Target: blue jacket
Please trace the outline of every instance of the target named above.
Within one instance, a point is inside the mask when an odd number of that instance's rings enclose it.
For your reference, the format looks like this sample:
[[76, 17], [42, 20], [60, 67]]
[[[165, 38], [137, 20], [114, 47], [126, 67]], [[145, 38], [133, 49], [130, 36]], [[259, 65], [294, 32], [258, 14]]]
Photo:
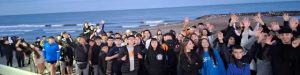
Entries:
[[238, 67], [236, 64], [232, 63], [228, 65], [227, 75], [250, 75], [250, 68], [249, 64], [245, 63], [244, 62], [242, 67]]
[[214, 49], [213, 50], [214, 54], [216, 58], [217, 64], [214, 64], [213, 59], [212, 60], [208, 52], [204, 52], [203, 57], [203, 66], [201, 72], [202, 75], [226, 75], [226, 71], [224, 65], [224, 64], [218, 51]]
[[44, 57], [46, 61], [55, 61], [59, 60], [60, 54], [60, 52], [58, 51], [60, 51], [59, 48], [59, 47], [57, 43], [52, 44], [52, 45], [48, 43], [45, 43], [43, 49], [44, 49], [43, 52]]

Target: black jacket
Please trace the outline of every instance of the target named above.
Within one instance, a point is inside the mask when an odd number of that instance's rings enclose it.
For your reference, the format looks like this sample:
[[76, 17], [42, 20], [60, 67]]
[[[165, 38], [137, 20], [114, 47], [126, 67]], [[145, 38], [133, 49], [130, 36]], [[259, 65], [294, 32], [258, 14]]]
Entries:
[[166, 56], [165, 52], [160, 48], [162, 47], [158, 47], [157, 50], [154, 51], [152, 48], [149, 48], [149, 49], [145, 51], [145, 57], [144, 64], [146, 68], [148, 73], [150, 74], [148, 75], [164, 75], [166, 68]]
[[[201, 58], [197, 57], [200, 56], [196, 54], [198, 53], [192, 52], [188, 53], [187, 55], [183, 54], [180, 54], [179, 56], [179, 60], [178, 67], [179, 65], [178, 72], [179, 70], [178, 75], [200, 75], [199, 72], [202, 66], [202, 63]], [[187, 56], [188, 55], [190, 57], [191, 61], [190, 62]]]
[[[119, 56], [120, 59], [124, 56], [126, 55], [127, 56], [125, 61], [123, 61], [121, 68], [121, 72], [126, 73], [127, 72], [131, 72], [130, 69], [129, 54], [128, 50], [127, 49], [127, 45], [125, 46], [123, 46], [120, 51], [119, 54], [120, 58]], [[138, 71], [140, 66], [140, 64], [139, 66], [140, 60], [138, 58], [138, 52], [139, 54], [141, 49], [137, 46], [134, 46], [134, 71]]]
[[271, 53], [271, 63], [273, 75], [292, 75], [292, 71], [291, 73], [292, 69], [291, 68], [292, 64], [289, 60], [290, 52], [291, 49], [292, 51], [292, 47], [291, 44], [284, 44], [279, 41], [278, 43], [277, 41], [277, 44], [272, 46], [270, 50], [272, 50]]
[[88, 62], [88, 55], [89, 45], [85, 44], [87, 45], [84, 45], [85, 46], [87, 50], [85, 52], [83, 45], [78, 44], [77, 43], [77, 47], [76, 45], [74, 51], [75, 56], [75, 60], [78, 62]]

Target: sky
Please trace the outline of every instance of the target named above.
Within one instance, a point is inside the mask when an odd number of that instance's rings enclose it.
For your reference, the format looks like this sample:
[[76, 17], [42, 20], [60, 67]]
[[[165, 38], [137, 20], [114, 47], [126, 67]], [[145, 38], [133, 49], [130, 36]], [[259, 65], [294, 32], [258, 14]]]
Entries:
[[297, 1], [295, 0], [0, 0], [0, 15], [12, 15], [31, 14], [50, 13], [71, 12], [91, 11], [95, 11], [116, 10], [137, 9], [156, 8], [177, 7], [191, 6], [212, 5], [232, 4], [251, 3], [273, 2], [286, 1]]

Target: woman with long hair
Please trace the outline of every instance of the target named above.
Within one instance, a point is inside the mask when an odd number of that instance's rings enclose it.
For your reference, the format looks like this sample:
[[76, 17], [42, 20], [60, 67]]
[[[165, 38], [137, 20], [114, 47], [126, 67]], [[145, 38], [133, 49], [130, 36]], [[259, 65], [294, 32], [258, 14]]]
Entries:
[[44, 66], [45, 62], [45, 61], [43, 57], [42, 50], [43, 49], [39, 49], [41, 48], [37, 45], [33, 44], [29, 45], [31, 46], [33, 53], [33, 58], [36, 68], [37, 66], [38, 74], [43, 74], [45, 68], [45, 64]]
[[202, 61], [201, 60], [198, 56], [194, 49], [194, 45], [195, 46], [192, 40], [188, 38], [185, 38], [180, 46], [180, 51], [179, 58], [178, 67], [179, 65], [178, 70], [178, 75], [200, 75], [199, 71], [200, 71], [202, 65]]
[[203, 58], [203, 63], [202, 63], [203, 65], [201, 73], [203, 75], [225, 75], [226, 73], [223, 61], [221, 58], [221, 57], [218, 51], [212, 48], [208, 40], [209, 39], [201, 39], [199, 48], [200, 49], [198, 54]]
[[149, 75], [164, 75], [166, 68], [166, 55], [162, 48], [161, 47], [158, 40], [156, 38], [152, 38], [150, 42], [150, 45], [148, 50], [146, 50], [145, 54], [145, 58], [144, 63], [146, 64], [144, 64], [146, 68]]

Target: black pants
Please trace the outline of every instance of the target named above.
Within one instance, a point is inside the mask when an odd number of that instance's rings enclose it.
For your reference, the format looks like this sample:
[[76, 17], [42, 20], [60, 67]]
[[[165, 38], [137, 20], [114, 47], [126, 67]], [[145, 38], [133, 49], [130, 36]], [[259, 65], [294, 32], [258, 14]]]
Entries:
[[21, 51], [16, 51], [16, 58], [18, 63], [18, 67], [24, 67], [25, 66], [24, 61], [24, 53]]
[[7, 66], [11, 66], [12, 68], [12, 62], [13, 56], [11, 55], [6, 55], [7, 65]]

